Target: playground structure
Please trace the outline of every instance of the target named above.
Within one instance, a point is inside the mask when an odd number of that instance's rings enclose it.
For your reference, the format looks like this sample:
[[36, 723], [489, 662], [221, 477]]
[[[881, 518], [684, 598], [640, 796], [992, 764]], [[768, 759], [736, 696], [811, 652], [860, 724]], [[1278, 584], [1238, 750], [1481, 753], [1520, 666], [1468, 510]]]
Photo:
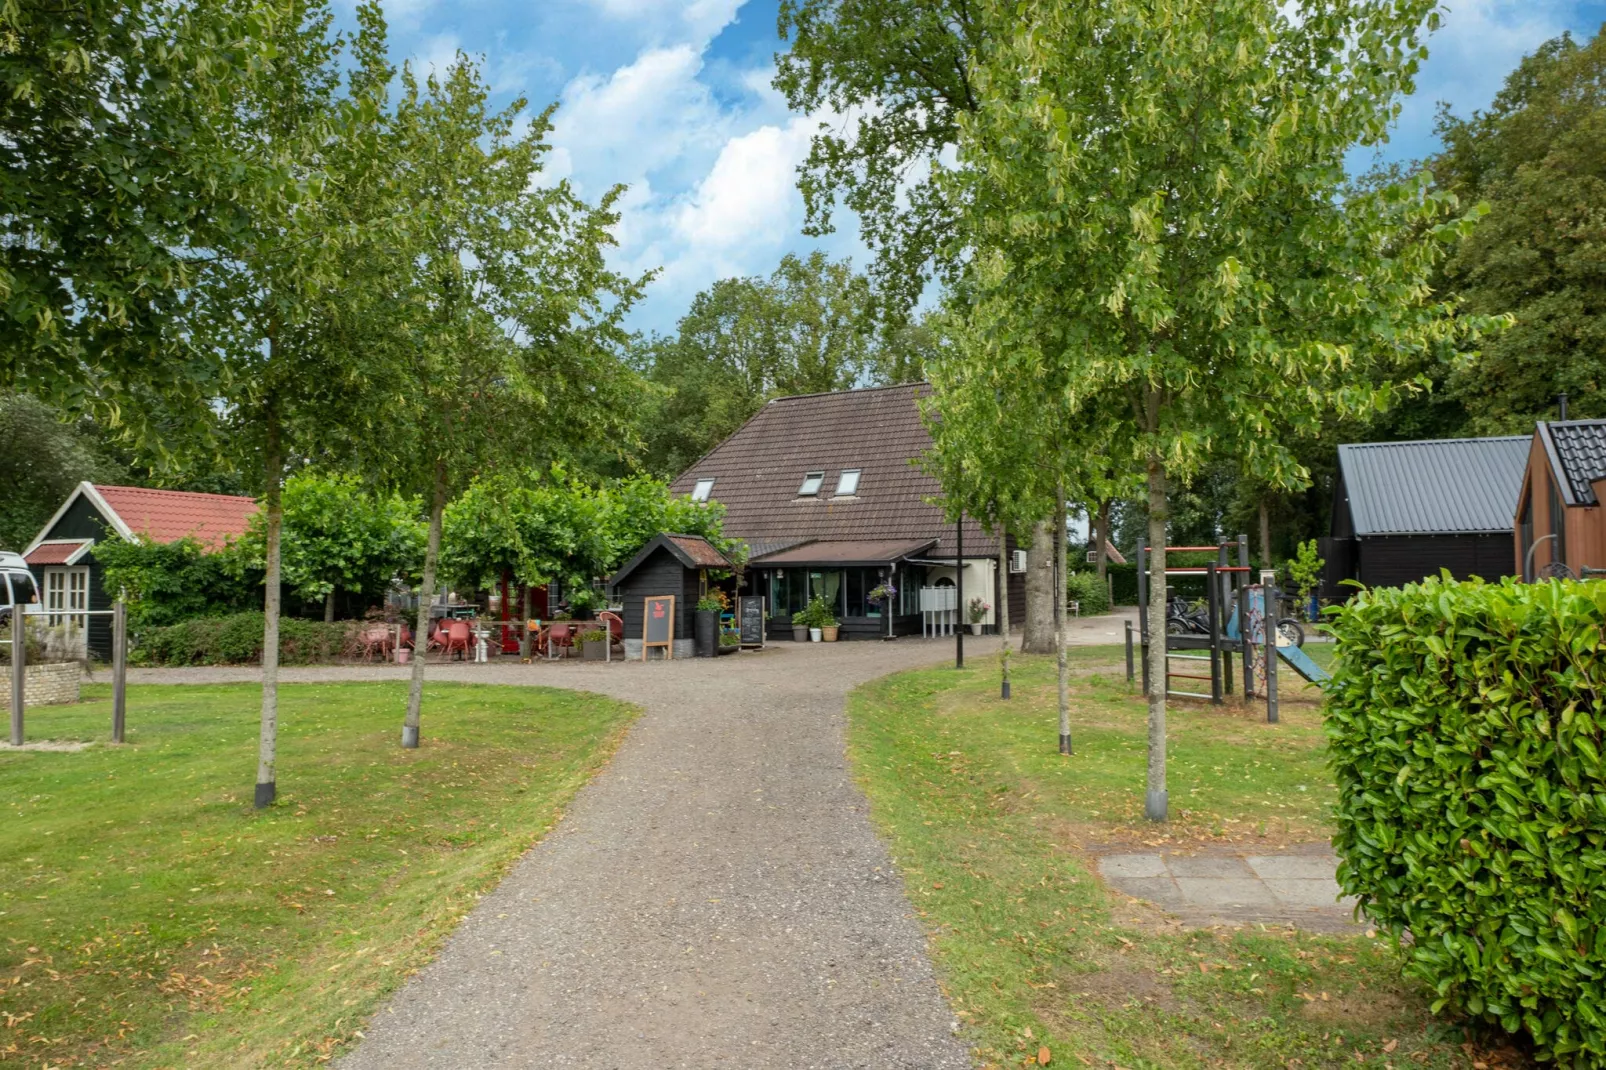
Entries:
[[[1217, 559], [1202, 566], [1167, 567], [1164, 576], [1201, 576], [1205, 577], [1207, 635], [1166, 635], [1164, 691], [1167, 696], [1206, 700], [1218, 706], [1233, 692], [1235, 675], [1233, 659], [1236, 654], [1241, 664], [1243, 701], [1247, 705], [1255, 696], [1266, 699], [1268, 723], [1278, 722], [1277, 677], [1279, 660], [1318, 686], [1330, 679], [1299, 647], [1285, 644], [1278, 631], [1280, 593], [1269, 572], [1262, 573], [1257, 584], [1250, 566], [1247, 535], [1212, 546], [1167, 547], [1165, 552], [1210, 552]], [[1138, 607], [1143, 685], [1146, 694], [1152, 680], [1149, 653], [1149, 590], [1152, 551], [1140, 537], [1137, 554]], [[1133, 638], [1129, 628], [1127, 636], [1127, 678], [1133, 677]], [[1180, 683], [1209, 681], [1209, 693], [1175, 685]], [[1208, 672], [1189, 671], [1208, 666]]]

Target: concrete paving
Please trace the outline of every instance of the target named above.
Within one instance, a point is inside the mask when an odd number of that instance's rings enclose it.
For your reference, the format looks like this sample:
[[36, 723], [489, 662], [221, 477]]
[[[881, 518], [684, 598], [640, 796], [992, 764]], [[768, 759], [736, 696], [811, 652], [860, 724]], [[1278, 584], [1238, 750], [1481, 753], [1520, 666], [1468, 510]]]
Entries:
[[1326, 844], [1304, 844], [1273, 852], [1248, 851], [1230, 847], [1207, 847], [1192, 851], [1104, 853], [1096, 859], [1100, 875], [1115, 889], [1134, 898], [1144, 900], [1192, 925], [1274, 923], [1321, 931], [1344, 931], [1365, 926], [1354, 919], [1355, 900], [1343, 896], [1335, 878], [1337, 860]]

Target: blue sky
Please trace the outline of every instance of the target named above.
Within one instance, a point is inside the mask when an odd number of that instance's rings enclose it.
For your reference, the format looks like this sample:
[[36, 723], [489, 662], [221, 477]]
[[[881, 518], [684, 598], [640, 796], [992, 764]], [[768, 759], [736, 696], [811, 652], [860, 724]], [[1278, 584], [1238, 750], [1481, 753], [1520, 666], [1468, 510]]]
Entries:
[[[778, 42], [775, 0], [384, 0], [395, 55], [424, 66], [448, 62], [459, 48], [479, 57], [503, 103], [523, 94], [535, 110], [559, 102], [552, 166], [591, 199], [614, 184], [627, 184], [615, 264], [630, 271], [661, 270], [632, 324], [644, 330], [670, 330], [698, 291], [728, 274], [768, 274], [784, 253], [823, 247], [832, 255], [866, 260], [851, 217], [842, 217], [838, 233], [820, 241], [802, 236], [803, 207], [792, 178], [817, 120], [791, 114], [769, 84]], [[1486, 105], [1522, 55], [1565, 30], [1588, 38], [1606, 21], [1606, 0], [1450, 0], [1414, 96], [1407, 101], [1385, 159], [1416, 159], [1431, 150], [1436, 101], [1448, 101], [1460, 114]]]

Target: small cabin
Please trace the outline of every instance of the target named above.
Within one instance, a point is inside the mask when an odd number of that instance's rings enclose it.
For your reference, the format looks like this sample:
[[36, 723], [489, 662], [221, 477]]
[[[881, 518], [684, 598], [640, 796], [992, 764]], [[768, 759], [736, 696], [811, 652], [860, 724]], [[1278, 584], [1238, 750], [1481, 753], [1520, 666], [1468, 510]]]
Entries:
[[1560, 574], [1562, 565], [1575, 578], [1606, 570], [1606, 513], [1601, 504], [1606, 492], [1606, 419], [1541, 421], [1527, 444], [1526, 467], [1514, 522], [1515, 555], [1512, 569], [1527, 581], [1546, 574]]
[[621, 604], [627, 656], [639, 656], [644, 625], [645, 600], [650, 597], [674, 596], [675, 600], [672, 636], [674, 657], [691, 657], [694, 652], [693, 616], [696, 603], [709, 589], [709, 571], [729, 570], [734, 566], [723, 553], [701, 536], [674, 534], [659, 534], [608, 580], [616, 602]]

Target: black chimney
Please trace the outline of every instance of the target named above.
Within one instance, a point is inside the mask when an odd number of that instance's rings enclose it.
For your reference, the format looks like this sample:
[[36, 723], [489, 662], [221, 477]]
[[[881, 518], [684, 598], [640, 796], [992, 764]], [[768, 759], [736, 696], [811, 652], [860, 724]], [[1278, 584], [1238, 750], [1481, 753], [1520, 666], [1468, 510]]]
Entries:
[[1559, 419], [1563, 421], [1568, 419], [1568, 394], [1564, 392], [1558, 395]]

